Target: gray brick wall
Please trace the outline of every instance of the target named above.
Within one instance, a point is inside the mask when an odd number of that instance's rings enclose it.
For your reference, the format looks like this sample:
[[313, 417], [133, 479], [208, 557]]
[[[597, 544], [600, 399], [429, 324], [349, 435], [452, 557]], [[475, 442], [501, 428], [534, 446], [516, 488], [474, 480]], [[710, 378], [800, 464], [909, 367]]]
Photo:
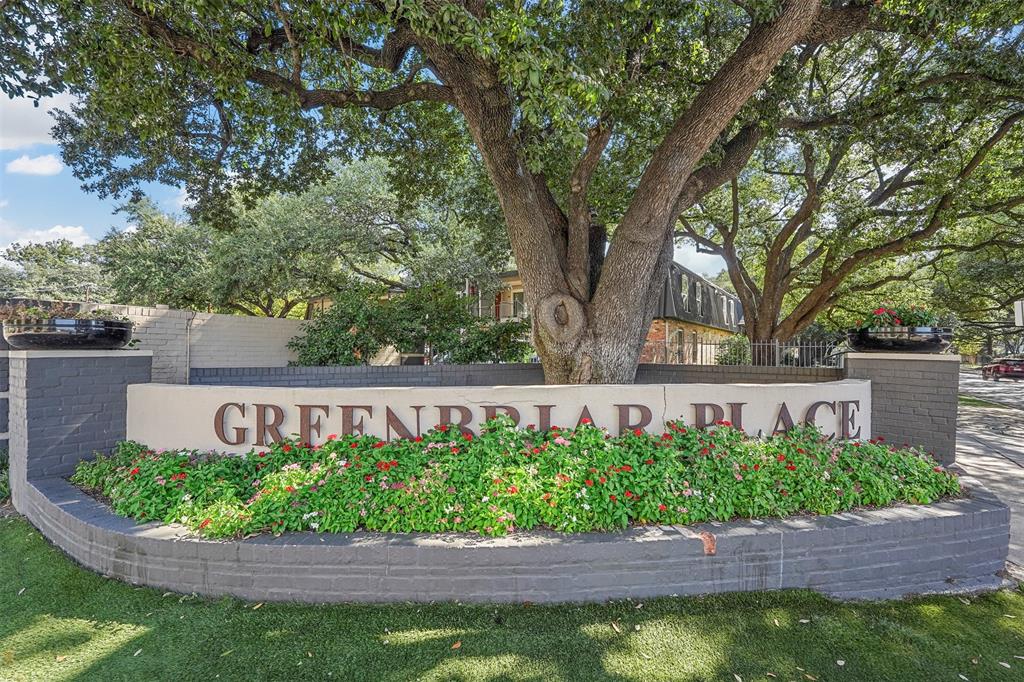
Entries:
[[897, 445], [908, 444], [921, 447], [930, 452], [943, 464], [952, 464], [955, 459], [958, 385], [960, 364], [957, 357], [904, 354], [900, 356], [865, 354], [849, 354], [846, 359], [846, 370], [848, 378], [869, 379], [872, 383], [872, 435], [883, 437]]
[[[467, 365], [316, 367], [265, 367], [192, 369], [190, 383], [200, 385], [273, 386], [304, 387], [341, 387], [530, 385], [544, 383], [542, 370], [539, 364], [477, 364]], [[635, 383], [764, 383], [832, 381], [842, 378], [842, 370], [826, 368], [712, 366], [644, 364], [639, 367]]]
[[98, 451], [108, 451], [125, 437], [127, 403], [126, 386], [131, 383], [148, 383], [151, 378], [151, 354], [134, 351], [77, 353], [11, 351], [10, 356], [10, 413], [11, 467], [15, 507], [21, 504], [20, 493], [26, 481], [46, 477], [71, 475], [76, 463]]
[[[31, 482], [21, 509], [45, 536], [86, 567], [123, 581], [186, 593], [236, 596], [244, 599], [317, 602], [435, 600], [560, 602], [805, 587], [843, 598], [894, 598], [910, 594], [998, 588], [1009, 547], [1009, 509], [984, 489], [973, 489], [970, 497], [926, 506], [905, 506], [845, 513], [833, 516], [675, 526], [636, 527], [622, 532], [561, 535], [552, 532], [518, 533], [500, 539], [450, 534], [440, 535], [355, 533], [342, 535], [297, 533], [218, 542], [189, 537], [181, 527], [144, 524], [119, 517], [59, 478]], [[714, 535], [715, 551], [709, 554], [701, 534]]]

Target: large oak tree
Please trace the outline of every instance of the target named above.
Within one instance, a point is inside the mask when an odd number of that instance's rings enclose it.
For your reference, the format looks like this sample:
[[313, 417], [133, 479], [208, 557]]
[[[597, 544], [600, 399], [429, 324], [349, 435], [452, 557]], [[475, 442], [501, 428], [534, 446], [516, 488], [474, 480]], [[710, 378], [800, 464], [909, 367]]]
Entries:
[[894, 36], [863, 69], [900, 68], [899, 54], [913, 46], [953, 45], [962, 35], [999, 34], [1019, 5], [1015, 2], [751, 0], [733, 2], [611, 1], [370, 0], [340, 4], [302, 1], [58, 0], [4, 3], [2, 83], [7, 93], [38, 95], [69, 87], [80, 103], [57, 126], [65, 157], [88, 186], [107, 192], [128, 192], [141, 179], [187, 184], [198, 210], [213, 212], [226, 191], [255, 193], [314, 181], [332, 156], [388, 145], [424, 167], [445, 162], [446, 151], [464, 132], [472, 140], [499, 199], [534, 321], [534, 339], [549, 382], [630, 382], [671, 255], [677, 218], [706, 194], [736, 176], [762, 138], [781, 128], [793, 88], [815, 52], [872, 30]]

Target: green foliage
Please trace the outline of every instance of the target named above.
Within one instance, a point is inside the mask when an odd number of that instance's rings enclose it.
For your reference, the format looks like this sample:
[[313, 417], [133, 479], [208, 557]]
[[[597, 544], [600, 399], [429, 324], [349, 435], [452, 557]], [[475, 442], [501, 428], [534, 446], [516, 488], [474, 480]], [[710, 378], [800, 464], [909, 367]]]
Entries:
[[9, 475], [9, 454], [7, 449], [0, 449], [0, 504], [5, 503], [10, 497], [11, 492]]
[[96, 263], [95, 245], [77, 246], [67, 239], [59, 239], [44, 243], [14, 244], [8, 247], [3, 254], [4, 258], [20, 267], [20, 271], [6, 272], [3, 278], [4, 295], [37, 299], [52, 300], [109, 301], [111, 294], [108, 278]]
[[734, 335], [726, 339], [720, 344], [716, 353], [715, 362], [719, 365], [747, 365], [751, 364], [751, 347], [749, 339], [745, 336], [741, 335]]
[[919, 305], [894, 305], [890, 303], [883, 303], [882, 305], [872, 310], [856, 323], [857, 328], [866, 329], [877, 327], [905, 326], [914, 327], [934, 326], [938, 319], [934, 313]]
[[306, 366], [368, 364], [371, 359], [386, 343], [386, 338], [382, 332], [385, 312], [381, 299], [386, 292], [378, 287], [353, 285], [334, 294], [332, 306], [325, 312], [304, 325], [303, 334], [291, 340], [287, 346], [297, 353], [296, 364]]
[[205, 221], [187, 222], [160, 212], [147, 200], [125, 206], [134, 230], [111, 233], [95, 248], [119, 302], [147, 305], [165, 303], [173, 307], [283, 317], [298, 311], [307, 300], [332, 294], [362, 280], [393, 284], [404, 278], [419, 284], [443, 283], [460, 287], [466, 278], [486, 281], [507, 258], [507, 250], [486, 246], [472, 219], [455, 216], [422, 199], [407, 204], [390, 186], [387, 163], [379, 158], [333, 166], [330, 177], [295, 194], [272, 194], [250, 204], [234, 201], [229, 227]]
[[290, 342], [288, 347], [297, 352], [299, 365], [346, 365], [367, 364], [380, 349], [390, 346], [403, 353], [425, 353], [439, 361], [461, 363], [520, 361], [529, 353], [531, 347], [528, 340], [529, 322], [524, 320], [497, 322], [474, 316], [466, 299], [448, 286], [441, 284], [430, 284], [390, 295], [383, 288], [368, 286], [353, 286], [337, 293], [333, 298], [333, 304], [325, 313], [306, 324], [301, 335]]
[[324, 445], [312, 447], [290, 440], [238, 457], [186, 451], [155, 453], [138, 444], [124, 444], [113, 459], [79, 463], [73, 482], [108, 496], [116, 513], [137, 519], [183, 523], [206, 537], [227, 537], [252, 533], [294, 531], [349, 532], [359, 529], [393, 532], [476, 532], [492, 535], [542, 526], [569, 533], [623, 528], [630, 524], [722, 521], [737, 517], [785, 516], [803, 512], [829, 514], [865, 505], [924, 504], [961, 492], [958, 478], [918, 451], [892, 448], [877, 441], [834, 442], [805, 426], [766, 440], [749, 439], [725, 422], [705, 431], [670, 422], [661, 437], [638, 430], [616, 437], [586, 422], [573, 429], [517, 429], [506, 416], [483, 425], [478, 436], [442, 424], [416, 439], [385, 442], [369, 436], [330, 436]]
[[450, 351], [446, 361], [457, 364], [512, 362], [523, 362], [533, 353], [533, 347], [529, 340], [531, 331], [529, 319], [513, 319], [498, 322], [473, 324], [466, 329], [459, 342]]

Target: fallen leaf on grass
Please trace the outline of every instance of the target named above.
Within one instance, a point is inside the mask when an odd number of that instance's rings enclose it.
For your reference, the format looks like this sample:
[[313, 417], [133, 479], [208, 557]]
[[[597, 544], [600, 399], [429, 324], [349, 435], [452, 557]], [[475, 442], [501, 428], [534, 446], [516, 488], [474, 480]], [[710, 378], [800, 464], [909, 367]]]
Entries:
[[223, 657], [230, 655], [234, 651], [233, 649], [229, 649], [222, 653], [220, 656]]
[[1014, 658], [1024, 660], [1024, 656], [1018, 655], [1014, 655]]
[[966, 605], [970, 605], [972, 602], [969, 600], [962, 597], [959, 598], [959, 599], [962, 603]]
[[777, 627], [781, 627], [779, 622], [777, 618], [776, 618], [774, 619], [773, 620], [773, 624]]
[[307, 652], [307, 656], [310, 658], [314, 657], [313, 656], [312, 652]]
[[262, 603], [257, 603], [253, 608], [252, 610], [257, 610], [261, 608], [264, 604], [264, 603], [260, 602]]
[[836, 664], [841, 667], [845, 665], [845, 660], [838, 659], [840, 660], [836, 660]]
[[635, 624], [634, 626], [634, 630], [636, 631], [640, 631], [641, 627], [639, 624]]
[[767, 671], [766, 676], [771, 678], [775, 678], [778, 676], [774, 673], [772, 672], [768, 672]]
[[1004, 614], [1004, 618], [1005, 617], [1013, 619], [1017, 617], [1014, 615], [1008, 614]]
[[25, 592], [27, 588], [23, 587], [24, 588], [21, 588], [17, 594], [20, 596]]
[[800, 618], [799, 623], [804, 624], [810, 623], [810, 620], [808, 619], [801, 619]]
[[818, 678], [810, 674], [806, 673], [804, 673], [804, 678], [813, 682], [817, 682]]
[[67, 659], [67, 655], [59, 655], [61, 656], [56, 656], [56, 662], [61, 663], [59, 662], [63, 662]]
[[143, 649], [140, 648], [140, 649], [136, 651], [133, 655], [133, 657], [137, 657], [138, 656], [142, 653]]
[[979, 661], [979, 658], [976, 657], [971, 659], [971, 663], [975, 665], [978, 665]]
[[735, 673], [733, 673], [733, 676], [736, 681], [737, 682], [743, 682], [743, 680], [741, 676]]
[[999, 665], [1000, 665], [1010, 670], [1011, 666], [1009, 663], [1001, 661], [999, 661]]
[[622, 631], [620, 627], [616, 621], [611, 621], [611, 626], [616, 633], [621, 633]]
[[968, 678], [962, 674], [958, 674], [958, 677], [966, 682], [969, 682], [969, 678]]
[[460, 649], [462, 645], [461, 640], [459, 640], [454, 643], [451, 647], [452, 650]]

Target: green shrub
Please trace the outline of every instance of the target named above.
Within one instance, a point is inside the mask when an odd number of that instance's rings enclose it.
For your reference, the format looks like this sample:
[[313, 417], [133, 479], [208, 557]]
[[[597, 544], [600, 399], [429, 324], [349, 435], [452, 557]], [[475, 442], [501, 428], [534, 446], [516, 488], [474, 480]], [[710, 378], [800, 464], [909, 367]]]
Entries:
[[747, 337], [742, 335], [735, 335], [727, 338], [719, 344], [716, 354], [716, 364], [721, 365], [747, 365], [751, 364], [751, 348], [750, 343]]
[[0, 504], [5, 503], [9, 498], [11, 493], [10, 489], [9, 468], [9, 458], [7, 449], [0, 449]]
[[541, 527], [570, 532], [619, 529], [633, 523], [692, 523], [741, 517], [782, 516], [803, 512], [827, 514], [864, 505], [884, 505], [897, 502], [926, 503], [960, 492], [959, 480], [920, 451], [891, 448], [880, 442], [836, 442], [807, 427], [768, 439], [749, 439], [725, 422], [707, 430], [690, 429], [675, 421], [661, 437], [638, 431], [614, 437], [587, 423], [573, 430], [516, 429], [506, 417], [485, 424], [478, 437], [441, 425], [420, 438], [386, 443], [370, 436], [331, 436], [323, 446], [307, 447], [290, 440], [240, 456], [183, 451], [155, 453], [138, 444], [125, 443], [113, 457], [80, 463], [72, 481], [109, 497], [116, 512], [143, 521], [180, 522], [208, 537], [228, 537], [263, 531], [349, 532], [358, 529], [395, 532], [467, 531], [491, 534]]

